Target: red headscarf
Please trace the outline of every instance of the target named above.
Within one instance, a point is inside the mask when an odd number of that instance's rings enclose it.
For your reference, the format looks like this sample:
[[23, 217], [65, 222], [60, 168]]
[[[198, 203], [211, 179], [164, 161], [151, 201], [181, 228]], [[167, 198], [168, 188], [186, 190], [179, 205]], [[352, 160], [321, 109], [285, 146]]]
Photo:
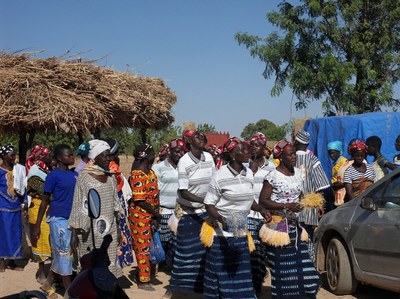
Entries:
[[184, 143], [182, 139], [177, 138], [172, 140], [171, 140], [169, 144], [169, 148], [174, 149], [172, 148], [180, 147], [184, 147]]
[[273, 157], [276, 159], [280, 157], [285, 149], [289, 146], [291, 145], [291, 143], [284, 139], [279, 141], [275, 144], [275, 145], [273, 149]]
[[224, 143], [223, 148], [223, 153], [229, 153], [235, 148], [236, 148], [241, 141], [236, 137], [231, 137]]
[[50, 153], [52, 153], [50, 149], [46, 147], [42, 147], [41, 145], [36, 145], [31, 151], [31, 152], [26, 162], [26, 171], [28, 175], [29, 170], [32, 166], [36, 164], [36, 165], [47, 173], [51, 171], [50, 170], [46, 164], [42, 161], [43, 158]]
[[184, 144], [184, 148], [186, 152], [190, 150], [188, 148], [187, 146], [188, 140], [193, 136], [199, 132], [196, 130], [184, 130], [182, 133], [182, 139]]
[[258, 132], [253, 135], [254, 136], [250, 139], [250, 143], [252, 141], [258, 142], [260, 144], [265, 146], [267, 142], [267, 139], [266, 137], [263, 133], [259, 132]]
[[364, 140], [360, 139], [352, 139], [349, 144], [348, 147], [348, 153], [351, 155], [353, 155], [355, 151], [363, 151], [366, 153], [367, 153], [368, 147], [365, 143]]

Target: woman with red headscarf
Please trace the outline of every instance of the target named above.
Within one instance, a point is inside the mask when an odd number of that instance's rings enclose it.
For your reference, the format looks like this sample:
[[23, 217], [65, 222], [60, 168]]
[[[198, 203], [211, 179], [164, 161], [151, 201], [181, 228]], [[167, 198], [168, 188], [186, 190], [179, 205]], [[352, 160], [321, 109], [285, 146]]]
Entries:
[[[207, 248], [204, 283], [204, 298], [255, 298], [249, 252], [255, 249], [247, 231], [247, 217], [252, 209], [261, 215], [263, 221], [269, 221], [271, 216], [267, 210], [259, 205], [255, 200], [253, 191], [254, 179], [252, 171], [242, 163], [248, 163], [250, 155], [249, 145], [235, 137], [228, 139], [223, 148], [224, 159], [229, 163], [221, 167], [213, 176], [204, 201], [209, 218], [206, 224], [211, 223], [214, 227], [211, 244], [207, 243]], [[205, 242], [205, 232], [202, 228], [202, 241]]]
[[260, 231], [260, 237], [262, 241], [266, 243], [268, 262], [271, 271], [271, 289], [272, 299], [293, 298], [315, 299], [320, 285], [319, 277], [310, 256], [307, 245], [308, 237], [306, 230], [302, 227], [298, 217], [301, 210], [300, 200], [303, 190], [303, 183], [304, 177], [300, 169], [295, 167], [296, 163], [296, 153], [295, 149], [291, 143], [285, 140], [281, 140], [275, 144], [273, 151], [274, 158], [279, 159], [280, 162], [276, 169], [268, 171], [265, 177], [259, 200], [261, 205], [270, 210], [272, 217], [272, 221], [264, 225]]
[[[254, 287], [257, 295], [260, 294], [264, 280], [267, 274], [266, 264], [265, 260], [266, 250], [265, 244], [260, 241], [259, 234], [260, 229], [264, 223], [264, 219], [260, 213], [255, 211], [251, 211], [248, 216], [247, 219], [248, 228], [254, 240], [255, 245], [255, 249], [251, 254], [251, 264]], [[276, 166], [266, 158], [267, 142], [266, 136], [260, 132], [256, 132], [250, 140], [250, 145], [251, 159], [248, 167], [252, 170], [254, 177], [254, 182], [253, 191], [255, 200], [258, 204], [261, 190], [263, 186], [264, 178], [268, 171], [273, 170]]]
[[348, 201], [358, 196], [368, 187], [373, 184], [376, 175], [374, 170], [371, 165], [365, 163], [365, 158], [367, 154], [368, 147], [363, 140], [354, 139], [349, 142], [348, 148], [348, 153], [352, 156], [353, 164], [346, 169], [344, 173], [343, 181], [345, 185], [347, 202]]
[[[47, 175], [51, 170], [51, 166], [52, 160], [51, 151], [49, 148], [37, 145], [32, 149], [31, 153], [26, 162], [27, 176], [27, 193], [31, 198], [31, 203], [29, 209], [29, 223], [31, 227], [36, 223], [43, 193], [44, 185]], [[51, 251], [49, 239], [50, 230], [49, 225], [44, 218], [43, 218], [40, 224], [41, 233], [37, 242], [36, 246], [32, 246], [32, 250], [33, 260], [39, 264], [37, 281], [42, 284], [46, 281], [45, 269], [44, 268], [45, 261], [49, 260], [51, 256]]]

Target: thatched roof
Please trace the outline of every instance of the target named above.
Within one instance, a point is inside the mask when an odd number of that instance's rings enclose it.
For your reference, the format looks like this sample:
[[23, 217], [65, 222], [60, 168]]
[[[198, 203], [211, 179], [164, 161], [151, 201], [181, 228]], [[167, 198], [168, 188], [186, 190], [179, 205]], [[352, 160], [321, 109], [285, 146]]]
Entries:
[[64, 61], [58, 58], [34, 59], [27, 54], [15, 55], [0, 53], [0, 129], [5, 130], [35, 129], [74, 132], [87, 130], [92, 131], [98, 128], [123, 127], [138, 128], [162, 128], [172, 123], [171, 107], [176, 103], [176, 96], [164, 83], [161, 79], [137, 76], [130, 73], [122, 73], [106, 68], [97, 66], [90, 62], [70, 61]]

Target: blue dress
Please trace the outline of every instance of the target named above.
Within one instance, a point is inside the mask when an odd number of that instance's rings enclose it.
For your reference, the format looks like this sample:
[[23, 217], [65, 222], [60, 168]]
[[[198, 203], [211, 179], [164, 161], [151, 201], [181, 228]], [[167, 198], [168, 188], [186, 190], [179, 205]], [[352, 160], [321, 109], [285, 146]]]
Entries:
[[0, 167], [0, 241], [0, 258], [5, 259], [13, 259], [22, 258], [22, 225], [21, 210], [22, 212], [21, 204], [23, 200], [16, 195], [9, 195], [9, 189], [13, 190], [13, 184], [12, 171], [8, 171]]

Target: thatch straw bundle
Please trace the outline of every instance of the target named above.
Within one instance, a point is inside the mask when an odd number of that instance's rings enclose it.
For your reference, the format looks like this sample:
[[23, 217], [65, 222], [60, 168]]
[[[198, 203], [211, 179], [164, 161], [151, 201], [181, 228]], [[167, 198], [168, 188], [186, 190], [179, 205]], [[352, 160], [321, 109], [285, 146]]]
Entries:
[[51, 130], [71, 132], [86, 131], [92, 131], [98, 128], [123, 127], [140, 128], [162, 128], [170, 124], [174, 120], [170, 110], [176, 101], [176, 96], [170, 89], [166, 87], [161, 79], [141, 77], [128, 73], [122, 73], [102, 67], [96, 66], [89, 62], [71, 61], [63, 61], [57, 58], [33, 59], [28, 54], [14, 55], [0, 53], [0, 129], [14, 131], [35, 129], [40, 130]]

